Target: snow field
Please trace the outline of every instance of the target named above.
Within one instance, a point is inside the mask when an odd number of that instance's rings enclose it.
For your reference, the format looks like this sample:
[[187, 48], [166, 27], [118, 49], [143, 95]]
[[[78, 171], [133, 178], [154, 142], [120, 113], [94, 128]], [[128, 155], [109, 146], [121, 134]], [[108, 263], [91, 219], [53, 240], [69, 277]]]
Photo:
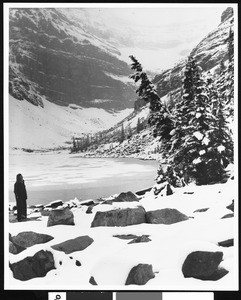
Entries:
[[[136, 286], [125, 286], [125, 282], [130, 271], [133, 267], [140, 263], [152, 264], [155, 277], [147, 282], [145, 286], [138, 286], [138, 289], [158, 290], [163, 289], [171, 290], [176, 289], [185, 290], [208, 290], [212, 289], [225, 290], [231, 289], [235, 286], [237, 265], [234, 247], [219, 247], [217, 243], [234, 237], [235, 218], [220, 219], [225, 215], [232, 212], [226, 208], [234, 198], [233, 179], [226, 183], [207, 186], [198, 186], [192, 185], [177, 189], [173, 195], [165, 197], [161, 196], [154, 197], [152, 192], [147, 193], [139, 202], [114, 203], [110, 205], [100, 204], [94, 207], [92, 214], [86, 214], [87, 207], [73, 208], [75, 226], [60, 225], [47, 227], [48, 217], [41, 217], [39, 221], [31, 221], [24, 223], [9, 223], [9, 231], [13, 236], [20, 232], [30, 230], [51, 235], [55, 239], [45, 244], [32, 246], [17, 255], [9, 254], [9, 261], [13, 263], [33, 254], [42, 249], [51, 251], [54, 255], [56, 270], [52, 270], [43, 278], [37, 278], [22, 282], [13, 278], [11, 271], [9, 271], [9, 284], [18, 288], [37, 288], [58, 289], [62, 288], [67, 289], [117, 289], [136, 289]], [[104, 211], [121, 208], [136, 207], [141, 204], [147, 211], [165, 208], [175, 208], [190, 217], [195, 217], [188, 220], [170, 225], [156, 224], [142, 224], [123, 227], [99, 227], [91, 228], [91, 223], [97, 211]], [[182, 271], [182, 265], [186, 257], [193, 251], [222, 251], [224, 255], [220, 265], [230, 272], [218, 281], [204, 281], [192, 278], [184, 278]], [[62, 252], [53, 250], [50, 246], [82, 235], [89, 235], [94, 241], [89, 247], [82, 251], [78, 251], [67, 255]], [[144, 243], [128, 244], [130, 240], [123, 240], [112, 236], [121, 234], [149, 235], [150, 242]], [[93, 286], [89, 284], [89, 280], [92, 275], [99, 286]], [[202, 208], [210, 208], [205, 212], [193, 212]], [[81, 261], [81, 266], [76, 266], [76, 260]], [[189, 192], [194, 194], [183, 194]]]
[[27, 148], [39, 150], [40, 149], [53, 148], [62, 146], [66, 146], [66, 142], [71, 142], [72, 136], [80, 136], [84, 133], [95, 133], [98, 131], [108, 129], [128, 115], [129, 115], [132, 109], [128, 109], [118, 112], [108, 112], [104, 109], [92, 108], [84, 108], [74, 105], [69, 105], [68, 107], [60, 106], [43, 99], [44, 108], [39, 106], [35, 106], [25, 100], [21, 101], [17, 100], [11, 96], [9, 96], [9, 144], [10, 148], [16, 147], [19, 148]]

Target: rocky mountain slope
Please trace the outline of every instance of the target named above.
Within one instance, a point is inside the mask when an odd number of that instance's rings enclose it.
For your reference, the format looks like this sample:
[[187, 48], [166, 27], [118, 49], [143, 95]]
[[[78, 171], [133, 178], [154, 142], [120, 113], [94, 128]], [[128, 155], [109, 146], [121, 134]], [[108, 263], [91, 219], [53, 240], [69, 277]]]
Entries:
[[[112, 156], [116, 157], [121, 156], [132, 156], [146, 158], [156, 158], [160, 142], [152, 137], [151, 128], [145, 127], [141, 133], [136, 134], [137, 119], [145, 120], [148, 115], [148, 105], [145, 107], [138, 107], [136, 112], [118, 124], [112, 129], [105, 133], [110, 137], [107, 144], [104, 140], [100, 141], [100, 145], [88, 149], [93, 153], [88, 152], [84, 155], [107, 156]], [[220, 69], [221, 62], [226, 63], [228, 59], [227, 39], [229, 35], [230, 28], [233, 27], [233, 8], [227, 8], [223, 13], [221, 17], [221, 22], [218, 27], [208, 34], [191, 52], [192, 56], [196, 59], [198, 65], [202, 68], [203, 72], [218, 73]], [[156, 76], [153, 81], [156, 86], [158, 94], [162, 98], [163, 102], [173, 105], [178, 97], [180, 97], [185, 65], [185, 60], [182, 60], [175, 65], [172, 69], [169, 69]], [[126, 134], [126, 140], [123, 142], [118, 142], [118, 138], [123, 127], [126, 132], [131, 130], [133, 134], [127, 138], [128, 134]], [[145, 118], [143, 113], [145, 110]]]
[[[212, 70], [217, 72], [219, 71], [220, 63], [226, 61], [228, 57], [227, 46], [227, 39], [229, 34], [230, 28], [233, 28], [233, 8], [227, 8], [223, 13], [221, 17], [221, 21], [218, 27], [211, 32], [192, 50], [190, 54], [195, 58], [198, 64], [203, 70], [205, 72]], [[182, 60], [175, 65], [174, 68], [166, 70], [160, 74], [155, 77], [153, 82], [156, 84], [158, 93], [161, 97], [168, 94], [169, 98], [169, 101], [175, 101], [176, 97], [180, 94], [180, 90], [182, 83], [182, 79], [186, 61]]]
[[111, 44], [89, 32], [84, 25], [85, 20], [81, 22], [81, 14], [77, 19], [76, 10], [35, 8], [35, 9], [21, 8], [23, 9], [10, 9], [9, 24], [9, 40], [10, 64], [9, 68], [10, 95], [19, 100], [25, 99], [35, 105], [43, 106], [42, 95], [48, 100], [59, 105], [77, 104], [83, 107], [98, 107], [106, 109], [123, 109], [133, 107], [135, 96], [134, 88], [128, 77], [130, 70], [127, 64], [119, 59], [120, 52]]

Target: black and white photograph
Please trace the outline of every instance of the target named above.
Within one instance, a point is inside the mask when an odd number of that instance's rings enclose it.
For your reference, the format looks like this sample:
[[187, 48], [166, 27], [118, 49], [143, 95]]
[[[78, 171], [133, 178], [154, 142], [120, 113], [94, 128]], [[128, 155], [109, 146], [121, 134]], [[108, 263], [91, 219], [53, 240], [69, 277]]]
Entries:
[[[234, 3], [169, 3], [164, 4], [132, 3], [4, 3], [4, 226], [4, 289], [11, 290], [81, 291], [104, 291], [103, 295], [113, 291], [155, 291], [164, 291], [237, 291], [239, 286], [238, 269], [238, 150], [237, 47], [238, 6]], [[122, 300], [123, 294], [116, 294], [117, 300]]]

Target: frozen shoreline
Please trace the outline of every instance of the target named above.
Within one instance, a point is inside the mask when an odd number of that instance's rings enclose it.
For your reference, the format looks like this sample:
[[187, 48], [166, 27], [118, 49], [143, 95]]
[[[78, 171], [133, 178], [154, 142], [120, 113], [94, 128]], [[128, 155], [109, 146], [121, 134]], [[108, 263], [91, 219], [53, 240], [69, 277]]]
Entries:
[[[22, 281], [14, 278], [12, 272], [8, 270], [8, 282], [11, 287], [20, 288], [57, 289], [61, 288], [68, 289], [136, 289], [135, 285], [126, 286], [125, 281], [131, 268], [140, 263], [152, 264], [155, 278], [151, 279], [143, 286], [137, 288], [149, 290], [162, 289], [172, 290], [177, 288], [181, 290], [190, 289], [206, 290], [215, 289], [224, 290], [233, 289], [237, 281], [237, 255], [237, 246], [221, 247], [217, 243], [231, 239], [236, 239], [235, 233], [237, 224], [236, 209], [233, 216], [222, 218], [226, 215], [231, 215], [232, 211], [228, 208], [235, 196], [233, 179], [224, 184], [218, 184], [206, 186], [196, 186], [192, 184], [183, 188], [176, 189], [174, 195], [166, 196], [160, 193], [157, 197], [152, 191], [148, 192], [137, 201], [131, 202], [114, 202], [110, 204], [99, 203], [92, 208], [92, 213], [87, 213], [88, 206], [81, 204], [71, 208], [74, 218], [75, 226], [61, 225], [47, 227], [48, 216], [42, 216], [35, 212], [31, 216], [40, 218], [25, 222], [9, 224], [9, 233], [14, 236], [21, 232], [30, 231], [47, 234], [53, 237], [52, 241], [30, 247], [18, 254], [9, 254], [10, 264], [23, 260], [27, 256], [31, 256], [41, 249], [49, 251], [53, 254], [56, 269], [49, 271], [44, 278], [34, 278], [26, 281]], [[112, 210], [119, 210], [132, 209], [142, 206], [146, 212], [169, 208], [175, 209], [188, 216], [189, 220], [168, 225], [162, 224], [144, 224], [116, 227], [90, 227], [97, 212], [106, 212]], [[220, 251], [224, 254], [220, 266], [227, 270], [228, 274], [216, 281], [191, 278], [185, 278], [182, 273], [182, 265], [187, 255], [194, 251]], [[94, 242], [83, 251], [75, 251], [69, 255], [54, 249], [50, 246], [72, 239], [88, 235]], [[113, 237], [117, 235], [130, 235], [140, 236], [145, 235], [149, 237], [150, 241], [128, 245], [129, 241]], [[95, 287], [89, 282], [91, 276], [99, 285]], [[76, 266], [74, 261], [80, 261], [81, 267]], [[109, 198], [114, 199], [116, 195]]]

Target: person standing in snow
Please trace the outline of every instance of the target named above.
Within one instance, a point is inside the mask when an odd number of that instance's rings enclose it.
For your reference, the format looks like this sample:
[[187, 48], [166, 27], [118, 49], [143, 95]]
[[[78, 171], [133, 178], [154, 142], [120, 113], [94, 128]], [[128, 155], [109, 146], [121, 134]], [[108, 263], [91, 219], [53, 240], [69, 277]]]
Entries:
[[14, 191], [16, 200], [17, 208], [17, 218], [19, 222], [20, 222], [25, 219], [26, 219], [27, 215], [27, 206], [26, 202], [27, 198], [27, 194], [25, 184], [23, 178], [24, 177], [20, 174], [17, 174], [16, 179], [16, 181], [14, 185]]

